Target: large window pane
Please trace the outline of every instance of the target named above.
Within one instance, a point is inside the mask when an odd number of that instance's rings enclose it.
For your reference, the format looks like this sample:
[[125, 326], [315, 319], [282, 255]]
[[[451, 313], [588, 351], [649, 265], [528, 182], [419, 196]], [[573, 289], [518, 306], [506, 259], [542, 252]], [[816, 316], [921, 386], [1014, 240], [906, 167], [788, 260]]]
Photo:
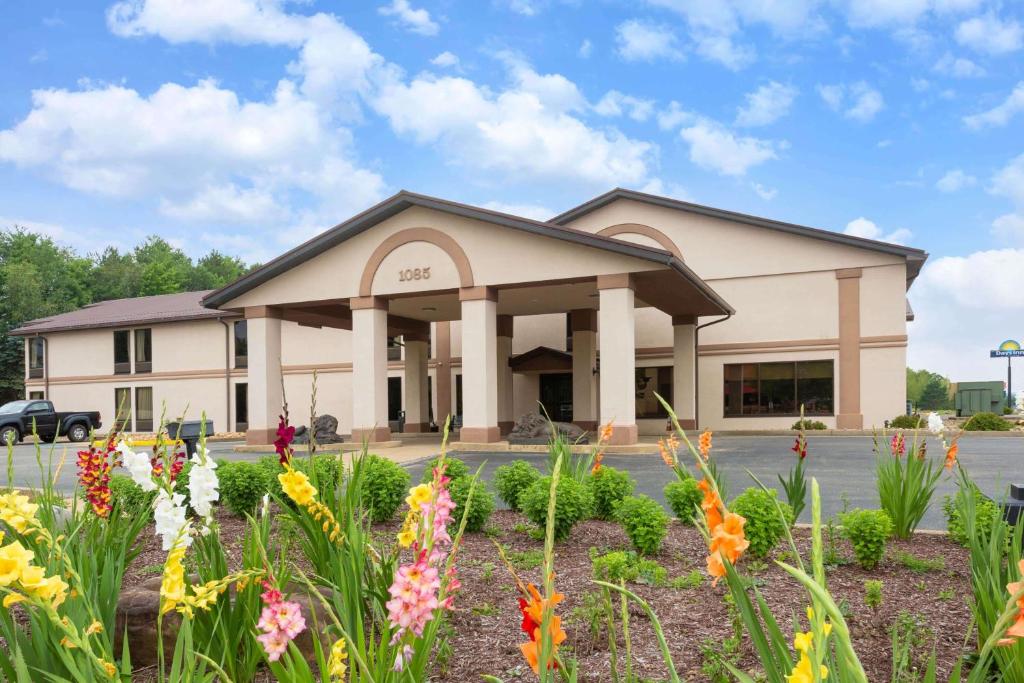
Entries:
[[151, 332], [151, 328], [144, 328], [134, 330], [135, 362], [135, 372], [150, 372], [152, 367], [152, 355]]
[[831, 415], [834, 411], [834, 365], [832, 360], [802, 362], [798, 364], [797, 383], [797, 395], [799, 403], [803, 405], [806, 415]]
[[234, 332], [234, 362], [236, 368], [247, 368], [247, 320], [235, 321], [233, 328]]
[[742, 415], [756, 415], [760, 413], [759, 394], [758, 380], [759, 376], [759, 368], [758, 364], [743, 364], [742, 369]]
[[797, 412], [796, 401], [795, 363], [773, 363], [761, 364], [759, 370], [759, 413], [766, 415], [790, 415]]
[[34, 378], [42, 377], [44, 373], [45, 342], [42, 337], [35, 337], [28, 340], [29, 350], [29, 377]]
[[742, 414], [742, 366], [735, 364], [729, 364], [724, 366], [724, 416], [738, 416]]
[[667, 418], [667, 412], [658, 400], [655, 394], [660, 394], [670, 405], [672, 401], [672, 367], [646, 367], [635, 369], [636, 391], [635, 404], [636, 418], [643, 419]]
[[115, 393], [114, 397], [115, 403], [115, 424], [114, 429], [120, 431], [132, 431], [131, 418], [131, 389], [126, 387], [122, 388], [115, 388]]
[[130, 339], [130, 332], [127, 330], [118, 330], [113, 333], [114, 357], [114, 370], [115, 374], [127, 374], [131, 372]]
[[153, 428], [153, 395], [151, 387], [136, 387], [135, 392], [136, 409], [135, 411], [136, 431], [151, 431]]
[[247, 430], [248, 424], [248, 398], [247, 383], [237, 383], [235, 386], [235, 408], [236, 424], [235, 428], [238, 432]]

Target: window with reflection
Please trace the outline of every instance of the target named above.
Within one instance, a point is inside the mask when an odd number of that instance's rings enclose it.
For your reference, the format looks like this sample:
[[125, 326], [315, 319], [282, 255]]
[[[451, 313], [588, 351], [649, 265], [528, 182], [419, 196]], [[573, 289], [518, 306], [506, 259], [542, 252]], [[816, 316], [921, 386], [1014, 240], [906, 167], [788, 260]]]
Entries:
[[35, 337], [28, 340], [29, 350], [29, 378], [36, 378], [43, 377], [44, 373], [45, 351], [45, 340], [41, 337]]
[[724, 365], [724, 413], [725, 417], [748, 416], [798, 416], [802, 405], [806, 415], [832, 416], [834, 409], [834, 362], [830, 360], [732, 364]]
[[152, 367], [152, 332], [150, 328], [142, 328], [134, 330], [134, 352], [135, 358], [134, 371], [137, 373], [147, 373], [151, 371]]
[[130, 330], [118, 330], [113, 332], [114, 364], [114, 370], [115, 374], [131, 374], [130, 336]]
[[247, 368], [247, 321], [241, 320], [235, 322], [233, 326], [234, 338], [234, 364], [235, 368]]
[[655, 394], [660, 396], [671, 405], [673, 388], [673, 369], [670, 365], [669, 366], [651, 367], [635, 368], [635, 382], [636, 388], [635, 403], [636, 419], [648, 419], [667, 418], [668, 414]]

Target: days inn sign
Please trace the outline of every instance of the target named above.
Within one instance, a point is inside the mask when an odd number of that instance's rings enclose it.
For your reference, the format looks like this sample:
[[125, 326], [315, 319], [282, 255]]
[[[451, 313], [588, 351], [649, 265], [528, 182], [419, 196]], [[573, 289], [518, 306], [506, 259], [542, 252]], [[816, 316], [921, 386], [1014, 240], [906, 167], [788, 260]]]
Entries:
[[990, 351], [990, 357], [994, 358], [999, 357], [1013, 357], [1024, 356], [1024, 350], [1019, 342], [1014, 340], [1006, 340], [999, 345], [998, 349]]

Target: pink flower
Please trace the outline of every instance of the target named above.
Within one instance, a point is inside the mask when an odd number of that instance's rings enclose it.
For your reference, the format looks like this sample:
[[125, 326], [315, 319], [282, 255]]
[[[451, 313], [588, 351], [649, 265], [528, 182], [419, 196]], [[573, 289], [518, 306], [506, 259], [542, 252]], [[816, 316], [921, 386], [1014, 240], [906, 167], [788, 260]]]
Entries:
[[890, 449], [893, 455], [894, 455], [898, 458], [905, 454], [906, 447], [904, 437], [901, 432], [897, 432], [892, 438], [890, 445]]
[[256, 626], [263, 632], [257, 638], [264, 648], [270, 661], [275, 661], [285, 652], [289, 643], [301, 633], [306, 627], [299, 603], [283, 601], [281, 592], [267, 582], [263, 583], [265, 590], [261, 597], [265, 604]]
[[433, 611], [439, 607], [438, 596], [441, 581], [437, 569], [429, 564], [426, 552], [421, 552], [415, 563], [404, 565], [399, 568], [389, 592], [392, 597], [386, 604], [389, 611], [389, 621], [399, 628], [394, 637], [396, 642], [409, 629], [417, 636], [421, 636], [425, 626], [433, 617]]
[[280, 657], [287, 649], [291, 640], [283, 631], [270, 631], [257, 636], [257, 640], [261, 643], [268, 656], [269, 661], [277, 661]]

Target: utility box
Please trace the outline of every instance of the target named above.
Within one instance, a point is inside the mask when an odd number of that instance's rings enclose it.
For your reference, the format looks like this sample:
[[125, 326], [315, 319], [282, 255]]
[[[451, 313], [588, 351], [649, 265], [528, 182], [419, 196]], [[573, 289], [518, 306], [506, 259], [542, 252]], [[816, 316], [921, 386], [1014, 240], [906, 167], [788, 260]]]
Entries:
[[956, 384], [954, 399], [954, 407], [958, 416], [967, 417], [980, 412], [989, 412], [1001, 414], [1005, 403], [1004, 383], [1000, 381], [982, 381], [980, 382], [960, 382]]

